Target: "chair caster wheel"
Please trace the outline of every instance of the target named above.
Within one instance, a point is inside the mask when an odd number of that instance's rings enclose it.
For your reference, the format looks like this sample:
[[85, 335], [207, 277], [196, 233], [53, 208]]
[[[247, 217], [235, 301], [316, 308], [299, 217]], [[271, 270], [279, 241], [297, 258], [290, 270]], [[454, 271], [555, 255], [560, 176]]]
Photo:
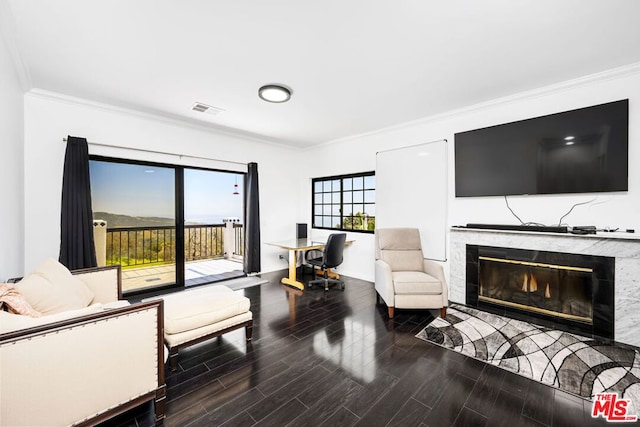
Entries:
[[308, 284], [308, 288], [311, 289], [313, 288], [313, 285], [312, 284]]
[[344, 291], [345, 290], [345, 286], [344, 282], [341, 286], [341, 290]]

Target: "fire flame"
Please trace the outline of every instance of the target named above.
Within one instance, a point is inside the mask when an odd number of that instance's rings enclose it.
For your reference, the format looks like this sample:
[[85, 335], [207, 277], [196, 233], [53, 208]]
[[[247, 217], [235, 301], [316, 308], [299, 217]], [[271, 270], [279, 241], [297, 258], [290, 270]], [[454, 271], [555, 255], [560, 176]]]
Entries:
[[522, 290], [524, 292], [535, 292], [538, 290], [538, 286], [537, 281], [534, 275], [529, 273], [525, 273], [523, 277], [523, 281]]
[[[524, 292], [537, 292], [538, 288], [537, 280], [533, 273], [524, 273], [523, 278], [523, 282], [521, 290]], [[544, 297], [548, 299], [551, 298], [549, 283], [546, 283], [546, 285], [544, 293]]]

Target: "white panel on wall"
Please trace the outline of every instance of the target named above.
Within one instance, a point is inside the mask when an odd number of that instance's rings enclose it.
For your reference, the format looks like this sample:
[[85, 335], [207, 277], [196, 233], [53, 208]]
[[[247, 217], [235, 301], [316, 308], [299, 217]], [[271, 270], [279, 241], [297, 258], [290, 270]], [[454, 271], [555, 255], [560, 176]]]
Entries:
[[427, 258], [446, 262], [447, 204], [448, 197], [447, 166], [447, 139], [401, 148], [378, 152], [376, 158], [376, 228], [397, 227], [416, 227], [420, 229], [424, 255]]

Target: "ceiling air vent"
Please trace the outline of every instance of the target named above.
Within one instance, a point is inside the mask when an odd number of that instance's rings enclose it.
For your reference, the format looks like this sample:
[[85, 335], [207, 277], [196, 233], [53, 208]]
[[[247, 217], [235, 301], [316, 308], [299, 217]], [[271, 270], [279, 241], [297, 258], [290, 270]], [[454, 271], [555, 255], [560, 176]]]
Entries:
[[225, 111], [224, 109], [208, 105], [203, 103], [197, 102], [193, 104], [192, 109], [194, 111], [215, 115], [219, 114]]

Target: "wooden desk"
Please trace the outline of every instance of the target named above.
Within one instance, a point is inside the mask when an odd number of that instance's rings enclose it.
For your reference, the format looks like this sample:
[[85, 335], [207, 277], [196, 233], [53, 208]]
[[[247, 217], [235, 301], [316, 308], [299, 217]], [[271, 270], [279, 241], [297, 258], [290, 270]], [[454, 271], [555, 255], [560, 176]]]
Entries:
[[[288, 285], [301, 290], [304, 290], [304, 284], [297, 280], [297, 252], [318, 249], [322, 249], [326, 246], [326, 241], [319, 241], [307, 238], [303, 238], [301, 239], [293, 239], [279, 242], [267, 243], [267, 244], [285, 249], [289, 251], [289, 273], [288, 277], [282, 278], [281, 283]], [[333, 272], [329, 271], [329, 275], [332, 277], [339, 278], [339, 275]], [[346, 246], [350, 245], [354, 241], [352, 240], [344, 242]]]

